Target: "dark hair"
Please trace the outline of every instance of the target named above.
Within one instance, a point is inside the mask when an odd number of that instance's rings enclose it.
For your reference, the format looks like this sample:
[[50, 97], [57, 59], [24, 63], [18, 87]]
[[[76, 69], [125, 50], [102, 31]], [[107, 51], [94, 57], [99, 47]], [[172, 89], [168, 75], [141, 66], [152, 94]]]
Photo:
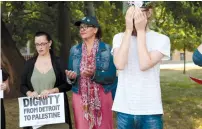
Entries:
[[[54, 50], [53, 43], [53, 41], [50, 35], [46, 32], [42, 31], [37, 31], [39, 32], [36, 32], [34, 37], [45, 36], [46, 36], [46, 37], [48, 41], [52, 41], [51, 47], [50, 51], [49, 49], [50, 54], [53, 54]], [[38, 55], [38, 54], [37, 53], [37, 55]]]
[[39, 31], [35, 33], [35, 37], [43, 36], [47, 36], [46, 37], [48, 41], [52, 41], [53, 42], [51, 37], [47, 32]]
[[98, 32], [97, 30], [96, 37], [97, 39], [101, 39], [102, 35], [102, 31], [100, 27], [98, 27]]

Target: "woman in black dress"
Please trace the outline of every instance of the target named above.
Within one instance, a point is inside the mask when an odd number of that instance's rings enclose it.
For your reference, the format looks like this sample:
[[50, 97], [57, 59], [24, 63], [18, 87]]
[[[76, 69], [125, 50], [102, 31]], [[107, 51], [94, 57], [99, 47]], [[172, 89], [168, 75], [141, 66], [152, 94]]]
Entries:
[[[8, 80], [9, 76], [7, 72], [3, 69], [2, 70], [2, 77], [3, 81], [2, 79], [3, 83], [1, 84], [0, 85], [1, 90], [3, 90], [3, 91], [8, 93], [10, 90], [8, 83]], [[3, 99], [1, 99], [1, 129], [6, 129], [6, 125], [5, 122], [6, 124], [5, 119], [5, 111], [3, 101]]]

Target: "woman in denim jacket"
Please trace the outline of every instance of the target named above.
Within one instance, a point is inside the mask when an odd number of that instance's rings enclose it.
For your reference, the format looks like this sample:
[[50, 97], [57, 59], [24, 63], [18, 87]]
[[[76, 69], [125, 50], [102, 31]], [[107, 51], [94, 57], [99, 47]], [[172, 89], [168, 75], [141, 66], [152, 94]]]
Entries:
[[103, 42], [100, 41], [101, 35], [101, 30], [96, 18], [92, 16], [88, 16], [83, 18], [82, 20], [76, 22], [75, 25], [80, 27], [80, 33], [83, 43], [76, 45], [71, 48], [68, 66], [68, 71], [66, 70], [67, 81], [73, 85], [72, 89], [73, 93], [72, 100], [74, 114], [75, 124], [75, 129], [113, 129], [113, 115], [111, 109], [113, 101], [112, 99], [112, 95], [111, 91], [116, 88], [117, 79], [116, 76], [116, 69], [113, 63], [113, 58], [110, 52], [111, 51], [111, 47]]
[[193, 62], [197, 65], [202, 67], [202, 44], [198, 47], [199, 48], [195, 50], [193, 56]]

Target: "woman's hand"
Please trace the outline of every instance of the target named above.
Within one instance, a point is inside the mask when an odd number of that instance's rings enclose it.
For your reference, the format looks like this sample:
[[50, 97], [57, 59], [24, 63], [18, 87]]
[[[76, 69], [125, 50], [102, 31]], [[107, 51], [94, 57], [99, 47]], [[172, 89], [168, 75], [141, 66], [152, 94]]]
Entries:
[[38, 93], [36, 91], [30, 92], [32, 91], [29, 91], [25, 94], [29, 97], [36, 98], [38, 98]]
[[66, 77], [68, 77], [70, 79], [76, 79], [77, 75], [77, 73], [73, 71], [69, 70], [70, 71], [66, 70], [65, 69]]
[[81, 76], [92, 77], [94, 75], [95, 71], [95, 69], [91, 66], [90, 66], [86, 68], [81, 72]]
[[9, 84], [9, 80], [8, 79], [1, 84], [0, 85], [0, 90], [6, 91], [8, 93], [10, 91]]
[[48, 97], [49, 94], [58, 93], [59, 93], [59, 89], [57, 88], [52, 88], [54, 89], [44, 90], [42, 91], [40, 95], [40, 97], [44, 99]]
[[48, 98], [48, 95], [51, 94], [51, 90], [43, 90], [40, 95], [40, 97], [44, 99]]
[[6, 83], [2, 83], [0, 86], [0, 89], [4, 91], [7, 90], [8, 87]]

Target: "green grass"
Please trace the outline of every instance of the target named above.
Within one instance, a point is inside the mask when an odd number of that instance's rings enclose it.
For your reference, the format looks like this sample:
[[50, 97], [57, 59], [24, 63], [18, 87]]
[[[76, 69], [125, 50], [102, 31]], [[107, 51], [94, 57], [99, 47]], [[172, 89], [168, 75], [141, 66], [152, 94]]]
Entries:
[[[191, 75], [195, 77], [202, 78], [202, 69], [198, 69], [196, 70], [191, 70], [187, 71], [187, 75], [182, 74], [182, 71], [176, 70], [161, 70], [161, 83], [162, 95], [164, 110], [164, 129], [202, 129], [202, 85], [197, 84], [189, 79], [188, 75]], [[6, 113], [7, 125], [7, 129], [19, 129], [18, 126], [18, 106], [17, 99], [13, 99], [11, 100], [7, 100], [5, 101]], [[68, 93], [73, 125], [74, 124], [71, 103], [71, 92]], [[116, 126], [116, 121], [115, 114], [114, 115], [114, 123]]]
[[202, 129], [202, 85], [197, 84], [189, 79], [188, 74], [193, 75], [191, 76], [202, 78], [202, 70], [191, 70], [187, 71], [187, 75], [181, 74], [182, 72], [181, 71], [173, 70], [163, 70], [161, 73], [161, 79], [162, 95], [164, 110], [164, 125], [165, 129]]

